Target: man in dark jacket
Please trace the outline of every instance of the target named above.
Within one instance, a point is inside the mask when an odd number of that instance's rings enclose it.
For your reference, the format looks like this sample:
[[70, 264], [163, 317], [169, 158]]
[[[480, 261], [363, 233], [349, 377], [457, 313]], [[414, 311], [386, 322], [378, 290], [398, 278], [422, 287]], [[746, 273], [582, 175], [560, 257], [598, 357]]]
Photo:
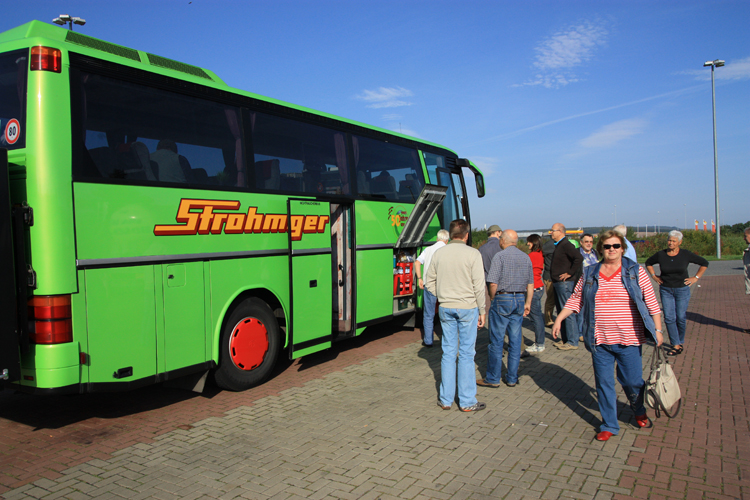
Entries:
[[[542, 249], [544, 264], [544, 268], [542, 278], [544, 283], [546, 296], [544, 306], [544, 311], [545, 327], [552, 327], [554, 323], [553, 317], [552, 317], [555, 307], [555, 294], [551, 277], [551, 268], [552, 258], [556, 246], [553, 240], [548, 240], [543, 244]], [[558, 313], [561, 311], [558, 308]]]
[[[571, 295], [576, 284], [582, 272], [583, 257], [578, 249], [567, 239], [565, 226], [560, 223], [554, 223], [551, 230], [551, 236], [555, 246], [550, 271], [551, 278], [555, 292], [558, 309], [562, 310], [565, 304]], [[561, 332], [563, 343], [557, 346], [559, 350], [578, 350], [579, 334], [575, 315], [571, 315], [562, 322]]]

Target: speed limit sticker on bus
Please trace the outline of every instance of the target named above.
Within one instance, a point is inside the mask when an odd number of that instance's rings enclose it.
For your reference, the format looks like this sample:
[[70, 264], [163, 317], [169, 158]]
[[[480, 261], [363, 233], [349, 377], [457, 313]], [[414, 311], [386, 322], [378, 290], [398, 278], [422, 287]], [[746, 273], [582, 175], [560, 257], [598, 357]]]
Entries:
[[14, 144], [18, 139], [20, 135], [20, 125], [17, 119], [11, 119], [6, 125], [4, 134], [6, 142], [9, 144]]

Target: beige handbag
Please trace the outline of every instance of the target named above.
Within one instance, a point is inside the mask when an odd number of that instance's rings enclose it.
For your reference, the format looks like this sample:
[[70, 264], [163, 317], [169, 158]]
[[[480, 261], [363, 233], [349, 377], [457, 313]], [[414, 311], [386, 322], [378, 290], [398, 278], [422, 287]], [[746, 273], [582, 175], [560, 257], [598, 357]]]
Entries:
[[654, 352], [651, 361], [651, 371], [645, 389], [645, 399], [646, 405], [654, 409], [658, 419], [661, 411], [668, 417], [672, 418], [676, 416], [679, 411], [681, 404], [681, 393], [677, 379], [662, 349], [658, 346], [654, 346]]

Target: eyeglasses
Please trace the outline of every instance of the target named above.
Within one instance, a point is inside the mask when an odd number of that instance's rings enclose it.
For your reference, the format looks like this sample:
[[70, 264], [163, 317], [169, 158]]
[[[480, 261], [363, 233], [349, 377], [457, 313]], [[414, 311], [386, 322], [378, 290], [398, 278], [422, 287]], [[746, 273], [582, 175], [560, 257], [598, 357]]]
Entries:
[[603, 248], [606, 250], [608, 250], [612, 248], [616, 249], [620, 249], [622, 245], [618, 243], [619, 244], [603, 244]]

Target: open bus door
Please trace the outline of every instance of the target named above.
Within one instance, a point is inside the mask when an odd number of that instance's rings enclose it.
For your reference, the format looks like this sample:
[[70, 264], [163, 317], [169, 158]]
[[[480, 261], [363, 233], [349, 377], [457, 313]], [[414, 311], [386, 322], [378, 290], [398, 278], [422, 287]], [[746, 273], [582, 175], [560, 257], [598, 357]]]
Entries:
[[[409, 217], [402, 230], [394, 247], [397, 254], [403, 252], [416, 260], [418, 249], [424, 245], [423, 239], [426, 231], [440, 206], [444, 200], [449, 187], [426, 184], [422, 190]], [[394, 291], [393, 316], [416, 312], [418, 287], [414, 285], [411, 291], [400, 292], [400, 287], [396, 284]], [[411, 318], [406, 322], [405, 326], [414, 327], [415, 316], [412, 314]], [[397, 283], [401, 277], [394, 272], [394, 279]], [[410, 264], [407, 264], [408, 272], [414, 272]], [[409, 278], [416, 285], [413, 275]], [[403, 265], [397, 263], [397, 267]]]
[[[11, 208], [8, 156], [6, 149], [0, 149], [0, 277], [0, 316], [0, 381], [15, 382], [21, 379], [20, 360], [20, 350], [28, 350], [28, 334], [25, 326], [18, 320], [26, 318], [26, 299], [27, 293], [25, 275], [25, 255], [19, 254], [19, 267], [15, 264], [14, 253], [25, 252], [22, 242], [24, 237], [23, 212]], [[13, 231], [19, 232], [20, 227], [19, 241], [13, 239]], [[18, 317], [23, 311], [23, 318]]]
[[333, 291], [332, 268], [331, 207], [329, 202], [306, 199], [289, 199], [288, 204], [290, 296], [290, 360], [330, 347], [333, 339]]

